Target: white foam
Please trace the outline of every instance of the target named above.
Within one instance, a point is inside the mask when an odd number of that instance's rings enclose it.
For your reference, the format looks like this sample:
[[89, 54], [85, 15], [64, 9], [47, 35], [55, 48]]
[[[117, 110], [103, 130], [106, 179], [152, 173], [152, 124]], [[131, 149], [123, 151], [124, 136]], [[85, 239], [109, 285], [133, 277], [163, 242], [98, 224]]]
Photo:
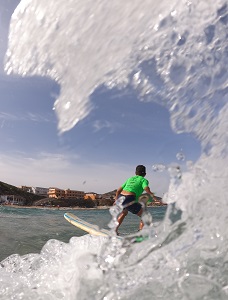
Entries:
[[84, 281], [100, 282], [102, 273], [98, 267], [93, 255], [97, 255], [105, 239], [87, 235], [82, 237], [75, 237], [71, 239], [69, 245], [55, 240], [49, 240], [44, 246], [40, 254], [29, 254], [21, 257], [18, 255], [12, 255], [1, 262], [0, 275], [1, 273], [1, 292], [0, 290], [1, 299], [20, 299], [21, 296], [24, 299], [30, 299], [33, 297], [37, 299], [73, 299], [78, 292], [81, 285]]

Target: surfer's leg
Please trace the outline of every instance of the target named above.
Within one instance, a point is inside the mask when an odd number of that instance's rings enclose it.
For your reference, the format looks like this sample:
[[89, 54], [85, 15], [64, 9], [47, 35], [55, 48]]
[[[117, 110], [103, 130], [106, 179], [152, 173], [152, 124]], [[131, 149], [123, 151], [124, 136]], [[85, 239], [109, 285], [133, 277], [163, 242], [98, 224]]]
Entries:
[[117, 220], [119, 224], [118, 224], [116, 228], [116, 232], [118, 233], [118, 229], [119, 227], [122, 223], [124, 219], [128, 213], [128, 210], [126, 209], [125, 208], [119, 216]]
[[[139, 231], [143, 229], [144, 225], [144, 224], [142, 220], [142, 218], [139, 225]], [[136, 214], [140, 217], [141, 217], [143, 212], [143, 208], [141, 208], [139, 212]]]

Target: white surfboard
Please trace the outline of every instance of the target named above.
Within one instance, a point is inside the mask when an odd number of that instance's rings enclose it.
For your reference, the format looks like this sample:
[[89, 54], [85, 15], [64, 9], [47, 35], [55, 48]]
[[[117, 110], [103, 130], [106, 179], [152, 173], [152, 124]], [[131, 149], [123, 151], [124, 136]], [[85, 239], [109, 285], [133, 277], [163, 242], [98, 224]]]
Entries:
[[[92, 235], [99, 236], [104, 236], [106, 237], [111, 236], [111, 232], [110, 231], [105, 229], [101, 229], [96, 225], [89, 223], [81, 219], [75, 215], [71, 213], [66, 213], [65, 212], [64, 217], [68, 222], [77, 227], [87, 232]], [[115, 236], [119, 239], [125, 239], [123, 240], [128, 241], [131, 243], [138, 243], [148, 239], [148, 235], [143, 235], [139, 232], [136, 234], [135, 234], [124, 236]]]
[[65, 212], [64, 217], [68, 222], [77, 227], [89, 233], [90, 234], [98, 236], [109, 236], [110, 234], [110, 232], [109, 231], [105, 229], [101, 229], [96, 225], [89, 223], [81, 219], [75, 215], [71, 213], [66, 213]]

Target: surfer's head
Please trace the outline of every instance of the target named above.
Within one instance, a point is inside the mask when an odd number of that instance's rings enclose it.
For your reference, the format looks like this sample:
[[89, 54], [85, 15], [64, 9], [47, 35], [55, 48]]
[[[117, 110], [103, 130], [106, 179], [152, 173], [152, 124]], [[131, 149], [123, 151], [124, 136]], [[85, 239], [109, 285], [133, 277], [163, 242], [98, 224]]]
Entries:
[[146, 174], [146, 167], [142, 165], [138, 165], [136, 168], [135, 174], [141, 176], [143, 176], [143, 178]]

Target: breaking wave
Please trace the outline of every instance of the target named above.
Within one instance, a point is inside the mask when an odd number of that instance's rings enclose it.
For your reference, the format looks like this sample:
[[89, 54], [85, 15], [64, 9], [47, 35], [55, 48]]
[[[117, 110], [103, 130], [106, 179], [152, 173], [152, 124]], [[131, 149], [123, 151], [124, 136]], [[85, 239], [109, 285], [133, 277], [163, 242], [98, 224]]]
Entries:
[[176, 133], [191, 132], [201, 141], [202, 151], [199, 160], [181, 175], [176, 171], [170, 170], [171, 180], [169, 190], [164, 199], [169, 205], [165, 220], [157, 227], [150, 226], [146, 229], [151, 237], [142, 244], [125, 245], [114, 237], [107, 241], [102, 238], [88, 237], [72, 238], [68, 245], [51, 239], [45, 246], [40, 254], [32, 254], [21, 257], [14, 255], [1, 262], [1, 299], [88, 299], [92, 298], [109, 300], [114, 299], [228, 299], [228, 279], [227, 274], [228, 258], [227, 201], [226, 197], [228, 173], [227, 169], [228, 115], [227, 78], [228, 52], [227, 40], [228, 30], [227, 2], [222, 0], [181, 1], [119, 0], [108, 2], [104, 0], [65, 1], [57, 0], [22, 0], [12, 16], [5, 66], [6, 72], [19, 74], [23, 76], [34, 75], [49, 76], [60, 84], [61, 92], [54, 105], [59, 121], [59, 131], [63, 132], [69, 130], [90, 113], [93, 108], [90, 97], [97, 87], [104, 84], [110, 89], [114, 88], [136, 91], [141, 102], [154, 101], [169, 109], [172, 128]]

